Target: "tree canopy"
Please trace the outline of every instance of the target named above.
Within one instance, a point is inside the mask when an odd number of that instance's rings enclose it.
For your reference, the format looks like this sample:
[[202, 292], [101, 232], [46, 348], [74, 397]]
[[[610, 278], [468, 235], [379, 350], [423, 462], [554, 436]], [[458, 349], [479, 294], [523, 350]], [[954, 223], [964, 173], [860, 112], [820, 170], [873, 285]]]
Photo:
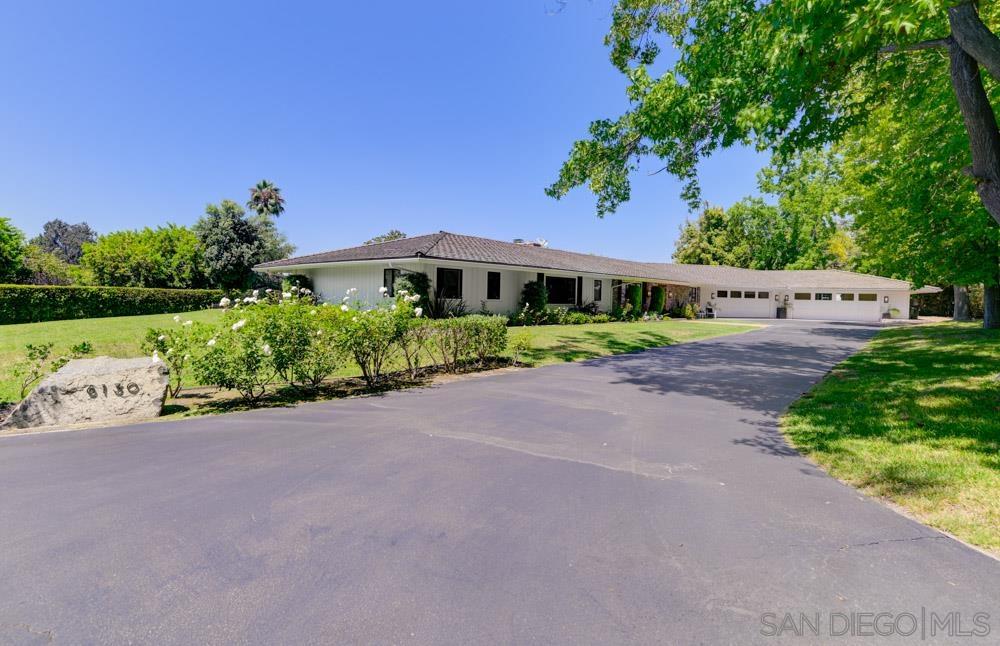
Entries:
[[15, 282], [22, 269], [24, 252], [24, 234], [12, 224], [8, 218], [0, 217], [0, 283], [7, 282]]
[[37, 246], [40, 250], [53, 254], [65, 262], [72, 264], [79, 264], [82, 255], [84, 243], [96, 241], [96, 234], [86, 222], [71, 224], [59, 219], [54, 219], [44, 223], [42, 233], [31, 240], [30, 244]]
[[206, 261], [197, 237], [191, 229], [172, 224], [162, 227], [119, 231], [100, 236], [94, 243], [85, 243], [81, 264], [91, 272], [95, 281], [102, 285], [139, 287], [200, 288], [209, 286]]
[[[838, 141], [849, 129], [865, 122], [886, 96], [894, 94], [917, 62], [931, 60], [949, 72], [952, 98], [958, 101], [972, 155], [969, 185], [974, 186], [988, 211], [1000, 223], [1000, 132], [979, 72], [979, 64], [1000, 79], [1000, 42], [987, 25], [996, 22], [999, 11], [994, 3], [982, 6], [938, 0], [772, 0], [764, 3], [741, 0], [618, 0], [607, 39], [613, 64], [628, 77], [627, 95], [632, 107], [618, 118], [594, 120], [587, 139], [576, 142], [557, 179], [546, 191], [557, 199], [576, 186], [586, 185], [596, 194], [598, 215], [610, 214], [631, 196], [630, 175], [645, 156], [660, 158], [660, 168], [686, 182], [683, 194], [695, 208], [700, 199], [696, 173], [698, 160], [722, 147], [749, 142], [785, 155]], [[665, 44], [677, 51], [677, 60], [658, 75], [653, 71]], [[937, 52], [947, 52], [947, 62]]]

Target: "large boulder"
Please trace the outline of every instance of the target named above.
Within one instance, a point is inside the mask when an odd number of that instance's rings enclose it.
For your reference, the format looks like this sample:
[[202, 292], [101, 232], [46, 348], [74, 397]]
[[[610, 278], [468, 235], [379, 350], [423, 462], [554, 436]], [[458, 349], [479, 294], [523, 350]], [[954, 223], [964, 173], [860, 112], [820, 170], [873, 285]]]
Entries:
[[169, 370], [163, 362], [150, 358], [118, 359], [106, 357], [70, 361], [55, 373], [48, 376], [13, 410], [0, 429], [20, 429], [44, 426], [58, 426], [102, 422], [132, 422], [156, 417], [161, 413], [169, 378]]

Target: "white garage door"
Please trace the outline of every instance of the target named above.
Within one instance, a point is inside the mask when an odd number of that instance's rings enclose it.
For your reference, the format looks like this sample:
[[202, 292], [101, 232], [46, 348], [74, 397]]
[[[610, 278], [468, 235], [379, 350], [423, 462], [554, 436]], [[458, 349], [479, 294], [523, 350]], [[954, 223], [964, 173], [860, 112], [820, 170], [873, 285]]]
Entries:
[[731, 318], [773, 318], [776, 306], [773, 299], [773, 293], [761, 291], [727, 290], [718, 290], [715, 301], [717, 308], [717, 316]]
[[[801, 292], [793, 295], [788, 314], [789, 318], [823, 320], [866, 321], [879, 321], [881, 317], [881, 310], [876, 293], [851, 293]], [[809, 299], [802, 298], [807, 294]]]

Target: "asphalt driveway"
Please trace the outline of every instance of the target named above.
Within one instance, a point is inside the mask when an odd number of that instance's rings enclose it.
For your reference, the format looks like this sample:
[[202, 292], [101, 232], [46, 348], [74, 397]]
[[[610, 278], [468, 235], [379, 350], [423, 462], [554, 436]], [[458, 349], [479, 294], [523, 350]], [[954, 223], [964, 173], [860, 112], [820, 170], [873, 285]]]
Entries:
[[[911, 613], [918, 618], [960, 611], [962, 628], [972, 628], [972, 613], [989, 612], [993, 636], [959, 643], [993, 643], [1000, 634], [1000, 563], [863, 497], [827, 476], [786, 446], [776, 429], [778, 414], [830, 368], [869, 340], [875, 329], [849, 324], [790, 322], [747, 334], [587, 362], [479, 377], [420, 391], [188, 421], [0, 438], [0, 644], [11, 643], [496, 643], [776, 643], [765, 632], [788, 613], [818, 616], [825, 636], [832, 613]], [[820, 638], [784, 632], [785, 642], [814, 643]]]

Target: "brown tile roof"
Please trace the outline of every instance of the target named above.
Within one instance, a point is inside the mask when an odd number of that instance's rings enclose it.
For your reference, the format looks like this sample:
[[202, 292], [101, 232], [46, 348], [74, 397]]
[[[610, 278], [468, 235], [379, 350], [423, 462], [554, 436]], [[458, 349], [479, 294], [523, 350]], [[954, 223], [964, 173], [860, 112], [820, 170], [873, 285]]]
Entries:
[[858, 289], [911, 289], [908, 282], [893, 279], [836, 270], [755, 270], [724, 266], [690, 265], [667, 263], [646, 263], [542, 247], [443, 232], [280, 260], [261, 264], [254, 268], [259, 270], [315, 264], [412, 258], [424, 258], [471, 262], [608, 275], [684, 284], [781, 289], [805, 288]]

